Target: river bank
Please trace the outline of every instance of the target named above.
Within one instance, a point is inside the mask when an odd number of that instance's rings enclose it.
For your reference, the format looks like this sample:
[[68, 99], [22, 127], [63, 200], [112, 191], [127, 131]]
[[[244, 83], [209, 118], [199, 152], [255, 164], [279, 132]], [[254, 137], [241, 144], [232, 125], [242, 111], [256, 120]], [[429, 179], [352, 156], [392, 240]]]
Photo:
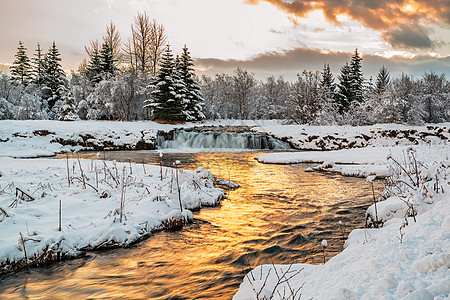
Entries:
[[[173, 187], [174, 176], [171, 171], [164, 172], [164, 186], [159, 177], [159, 167], [145, 166], [145, 172], [141, 164], [111, 163], [105, 169], [103, 160], [81, 161], [81, 167], [76, 159], [70, 159], [68, 169], [65, 160], [51, 161], [43, 159], [19, 160], [10, 157], [35, 157], [68, 151], [92, 149], [90, 142], [103, 147], [106, 141], [127, 149], [136, 149], [143, 136], [154, 144], [158, 131], [169, 131], [175, 129], [169, 125], [146, 123], [18, 121], [0, 121], [0, 182], [2, 191], [0, 205], [5, 213], [0, 213], [0, 228], [14, 228], [6, 239], [2, 236], [0, 243], [3, 261], [10, 267], [13, 259], [28, 261], [34, 254], [45, 253], [57, 256], [59, 247], [67, 247], [66, 256], [89, 247], [111, 241], [124, 246], [158, 228], [168, 216], [180, 215], [174, 212], [179, 207], [178, 196]], [[449, 282], [448, 260], [448, 224], [449, 166], [448, 123], [430, 127], [422, 126], [407, 137], [400, 125], [382, 125], [382, 131], [390, 134], [377, 134], [377, 125], [360, 128], [336, 127], [325, 128], [298, 126], [280, 126], [274, 123], [252, 129], [281, 138], [303, 149], [330, 150], [335, 146], [342, 150], [272, 154], [258, 156], [259, 161], [269, 163], [295, 163], [303, 161], [318, 162], [317, 170], [335, 171], [345, 175], [365, 177], [371, 175], [382, 177], [389, 175], [388, 156], [398, 159], [412, 148], [419, 162], [429, 169], [431, 175], [439, 174], [439, 183], [444, 193], [424, 193], [424, 187], [431, 191], [429, 179], [424, 185], [405, 193], [422, 195], [416, 198], [425, 203], [414, 221], [407, 217], [410, 226], [404, 227], [401, 235], [398, 228], [404, 223], [403, 213], [391, 213], [405, 207], [403, 202], [391, 198], [390, 205], [384, 205], [385, 227], [381, 229], [357, 230], [350, 235], [346, 250], [322, 266], [294, 265], [303, 270], [288, 283], [299, 287], [305, 282], [301, 294], [321, 299], [374, 297], [380, 293], [388, 298], [428, 295], [442, 300]], [[263, 266], [256, 269], [262, 277], [254, 280], [247, 276], [235, 299], [256, 299], [255, 289], [277, 297], [289, 284], [277, 285], [276, 275], [265, 276], [273, 266]], [[197, 174], [193, 171], [182, 171], [187, 177], [179, 182], [187, 188], [182, 194], [191, 195], [196, 208], [206, 203], [198, 203], [198, 183], [202, 182], [214, 192], [209, 175], [205, 177], [198, 175], [206, 171], [200, 170]], [[65, 233], [73, 233], [77, 240], [63, 236], [58, 229], [59, 204], [60, 200], [87, 209], [81, 213], [91, 218], [80, 217], [77, 213], [62, 216]], [[120, 178], [128, 178], [134, 172], [125, 195], [138, 199], [139, 205], [125, 207], [126, 223], [117, 222], [122, 194]], [[330, 131], [342, 141], [320, 149], [317, 144], [323, 136], [330, 136]], [[42, 230], [31, 229], [28, 218], [38, 220], [49, 217]], [[114, 196], [102, 198], [103, 193], [96, 185], [96, 177], [105, 178], [102, 189], [111, 191]], [[79, 238], [72, 230], [73, 223], [91, 234]], [[363, 280], [358, 288], [353, 288], [351, 279], [355, 273]], [[330, 289], [324, 289], [321, 278], [329, 273]], [[57, 138], [79, 140], [78, 144], [59, 143]], [[46, 210], [33, 208], [34, 203], [45, 200]], [[90, 215], [100, 204], [103, 215]], [[37, 199], [36, 192], [42, 200], [28, 201], [26, 193]], [[362, 134], [368, 137], [367, 143], [356, 143], [351, 139], [366, 140]], [[302, 146], [301, 141], [311, 140], [314, 145]], [[393, 271], [395, 278], [379, 279]], [[148, 216], [148, 211], [156, 212], [156, 221]], [[392, 259], [383, 259], [382, 253], [388, 253]], [[97, 223], [103, 224], [105, 231], [96, 228]], [[217, 203], [214, 196], [205, 201]], [[395, 256], [397, 252], [406, 253], [401, 257]], [[190, 219], [186, 209], [184, 219]], [[73, 179], [69, 189], [68, 177]], [[345, 261], [338, 265], [332, 261]], [[30, 252], [25, 259], [25, 250]], [[281, 270], [289, 267], [277, 266]], [[20, 188], [16, 195], [16, 187]]]

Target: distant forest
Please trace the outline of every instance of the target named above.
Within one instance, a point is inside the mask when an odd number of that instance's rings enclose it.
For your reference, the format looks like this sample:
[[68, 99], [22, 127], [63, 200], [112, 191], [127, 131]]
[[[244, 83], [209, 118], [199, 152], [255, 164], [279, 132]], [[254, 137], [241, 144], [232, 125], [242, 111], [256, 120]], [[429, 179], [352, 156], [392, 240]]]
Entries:
[[444, 74], [425, 72], [420, 79], [404, 74], [396, 78], [391, 78], [389, 70], [382, 65], [375, 80], [364, 78], [361, 55], [356, 48], [348, 62], [340, 68], [339, 75], [335, 78], [328, 64], [319, 67], [320, 71], [300, 71], [295, 82], [272, 76], [263, 81], [257, 80], [253, 74], [238, 67], [233, 74], [217, 74], [213, 76], [195, 76], [193, 61], [186, 45], [176, 57], [172, 53], [164, 26], [144, 13], [137, 13], [131, 25], [131, 37], [123, 41], [113, 21], [107, 25], [101, 40], [92, 41], [84, 47], [89, 58], [82, 61], [77, 70], [68, 75], [62, 70], [60, 54], [55, 41], [45, 54], [38, 43], [32, 58], [28, 56], [26, 46], [20, 41], [9, 76], [0, 72], [0, 119], [101, 120], [133, 121], [138, 120], [197, 121], [204, 119], [283, 119], [295, 124], [328, 125], [336, 124], [365, 125], [379, 123], [393, 123], [416, 124], [446, 122], [450, 121], [450, 83]]

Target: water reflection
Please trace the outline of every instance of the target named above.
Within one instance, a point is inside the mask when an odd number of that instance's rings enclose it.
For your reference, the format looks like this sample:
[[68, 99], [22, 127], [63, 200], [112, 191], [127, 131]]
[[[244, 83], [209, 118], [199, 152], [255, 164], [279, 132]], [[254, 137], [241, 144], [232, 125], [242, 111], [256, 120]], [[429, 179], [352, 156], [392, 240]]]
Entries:
[[[363, 214], [371, 199], [371, 191], [364, 180], [323, 173], [304, 173], [305, 165], [282, 166], [278, 165], [263, 165], [254, 160], [257, 152], [239, 153], [194, 153], [186, 154], [166, 153], [163, 158], [166, 166], [179, 159], [185, 168], [195, 168], [201, 165], [212, 171], [215, 176], [232, 180], [240, 184], [241, 188], [228, 192], [228, 197], [220, 207], [202, 210], [195, 215], [195, 223], [178, 232], [162, 232], [128, 249], [118, 249], [96, 253], [89, 253], [89, 257], [70, 261], [46, 269], [39, 268], [7, 278], [0, 285], [1, 299], [38, 299], [69, 298], [164, 299], [230, 299], [237, 289], [245, 273], [249, 268], [262, 263], [289, 263], [293, 262], [322, 263], [321, 239], [328, 239], [327, 259], [342, 250], [342, 240], [338, 221], [342, 221], [347, 235], [350, 229], [364, 225]], [[159, 158], [155, 152], [113, 152], [105, 153], [107, 160], [159, 163]], [[98, 158], [97, 153], [82, 153], [84, 159]]]

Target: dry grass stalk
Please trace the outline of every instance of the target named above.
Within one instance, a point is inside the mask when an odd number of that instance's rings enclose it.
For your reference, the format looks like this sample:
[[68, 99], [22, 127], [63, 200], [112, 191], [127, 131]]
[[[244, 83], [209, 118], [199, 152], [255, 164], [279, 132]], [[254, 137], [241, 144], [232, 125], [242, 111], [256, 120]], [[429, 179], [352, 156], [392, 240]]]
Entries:
[[22, 245], [24, 252], [25, 263], [29, 262], [28, 261], [26, 250], [25, 243], [25, 241], [21, 232], [18, 234], [20, 234], [20, 238], [21, 238]]
[[66, 155], [66, 163], [67, 173], [68, 185], [70, 188], [70, 176], [69, 161], [67, 153]]
[[79, 157], [78, 155], [77, 158], [77, 159], [81, 174], [82, 181], [83, 185], [83, 188], [86, 189], [86, 183], [84, 174], [81, 164]]
[[125, 199], [125, 167], [123, 167], [123, 172], [121, 184], [121, 192], [120, 209], [120, 223], [122, 223], [123, 216], [123, 212]]
[[25, 197], [28, 198], [28, 201], [34, 201], [35, 199], [35, 198], [31, 196], [18, 187], [16, 187], [16, 198], [17, 196], [20, 200], [24, 200], [26, 201]]
[[176, 180], [178, 195], [179, 202], [181, 213], [183, 210], [181, 198], [181, 189], [179, 183], [179, 173], [178, 166], [180, 163], [181, 162], [177, 160], [174, 164], [176, 172]]
[[59, 200], [59, 224], [58, 231], [61, 231], [62, 217], [62, 212], [61, 205], [62, 207], [62, 202], [63, 201]]
[[5, 217], [9, 217], [9, 216], [5, 210], [0, 207], [0, 213], [2, 213]]

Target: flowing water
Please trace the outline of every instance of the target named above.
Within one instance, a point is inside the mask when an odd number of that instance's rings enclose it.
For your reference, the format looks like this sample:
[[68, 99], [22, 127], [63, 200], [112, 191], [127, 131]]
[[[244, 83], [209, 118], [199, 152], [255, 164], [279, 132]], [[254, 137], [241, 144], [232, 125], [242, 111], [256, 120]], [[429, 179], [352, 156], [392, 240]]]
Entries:
[[[328, 242], [326, 256], [327, 260], [342, 250], [342, 234], [347, 235], [352, 228], [364, 226], [364, 211], [371, 203], [371, 190], [365, 180], [332, 174], [303, 172], [308, 165], [272, 165], [260, 164], [253, 158], [262, 152], [216, 153], [208, 152], [204, 153], [164, 153], [165, 164], [170, 165], [173, 160], [180, 160], [185, 168], [194, 169], [202, 165], [216, 176], [234, 181], [242, 185], [239, 189], [228, 191], [227, 198], [220, 207], [203, 209], [194, 214], [195, 222], [176, 232], [160, 232], [129, 248], [87, 253], [87, 257], [67, 261], [45, 268], [35, 268], [8, 277], [0, 283], [0, 299], [200, 299], [231, 299], [247, 271], [252, 267], [265, 263], [308, 263], [319, 264], [323, 262], [321, 242], [325, 238]], [[159, 158], [155, 151], [106, 152], [106, 158], [141, 163], [157, 163]], [[97, 153], [81, 153], [82, 158], [97, 158]], [[343, 227], [339, 226], [338, 221], [342, 221]]]
[[255, 149], [259, 150], [264, 149], [277, 150], [290, 149], [290, 146], [286, 143], [270, 136], [253, 134], [246, 132], [220, 132], [207, 130], [195, 131], [175, 130], [172, 140], [166, 140], [162, 135], [158, 136], [158, 146], [162, 149], [194, 149], [198, 150], [213, 149], [241, 149]]

